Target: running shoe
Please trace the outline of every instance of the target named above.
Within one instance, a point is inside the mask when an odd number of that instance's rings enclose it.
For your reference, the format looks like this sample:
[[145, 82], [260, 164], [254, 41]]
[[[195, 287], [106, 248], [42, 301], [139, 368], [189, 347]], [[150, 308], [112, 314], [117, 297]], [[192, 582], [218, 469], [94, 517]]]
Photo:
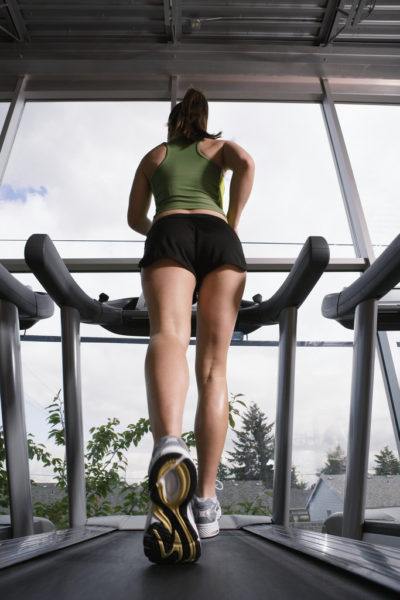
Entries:
[[164, 436], [155, 446], [149, 466], [149, 485], [151, 504], [145, 527], [144, 540], [144, 552], [150, 561], [163, 564], [178, 563], [190, 563], [196, 561], [200, 556], [201, 552], [199, 536], [193, 515], [191, 502], [197, 483], [196, 467], [190, 456], [188, 448], [182, 439], [174, 436]]
[[201, 498], [194, 496], [192, 504], [193, 504], [193, 509], [194, 517], [200, 537], [201, 538], [206, 538], [213, 537], [219, 534], [219, 525], [218, 521], [221, 517], [221, 509], [220, 504], [217, 498]]

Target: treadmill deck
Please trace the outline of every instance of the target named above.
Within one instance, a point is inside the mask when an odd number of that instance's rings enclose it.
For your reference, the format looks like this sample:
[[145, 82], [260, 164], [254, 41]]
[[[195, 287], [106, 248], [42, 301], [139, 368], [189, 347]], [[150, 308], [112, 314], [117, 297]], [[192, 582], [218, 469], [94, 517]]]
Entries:
[[[269, 536], [275, 527], [266, 525], [223, 531], [215, 538], [202, 541], [202, 556], [196, 564], [170, 566], [152, 565], [143, 554], [141, 531], [125, 531], [111, 530], [101, 535], [0, 570], [0, 596], [9, 600], [80, 600], [114, 600], [160, 598], [164, 600], [185, 598], [207, 600], [224, 598], [258, 600], [270, 598], [274, 600], [301, 599], [336, 600], [340, 597], [350, 600], [377, 600], [397, 598], [395, 577], [400, 591], [400, 571], [393, 567], [394, 581], [391, 589], [347, 571], [294, 550], [260, 536], [265, 529]], [[389, 549], [392, 556], [400, 553]], [[330, 539], [334, 536], [322, 536]]]

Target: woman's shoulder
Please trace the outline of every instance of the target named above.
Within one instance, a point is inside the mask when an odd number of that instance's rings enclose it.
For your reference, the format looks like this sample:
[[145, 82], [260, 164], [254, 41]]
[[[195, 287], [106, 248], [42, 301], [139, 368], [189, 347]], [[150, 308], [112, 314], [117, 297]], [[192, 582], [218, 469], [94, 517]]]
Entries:
[[166, 155], [167, 149], [167, 145], [163, 142], [155, 147], [146, 154], [141, 161], [140, 166], [143, 170], [149, 180], [150, 180], [155, 170], [164, 159]]
[[237, 143], [230, 140], [222, 139], [213, 139], [207, 138], [209, 139], [204, 139], [200, 142], [201, 146], [205, 151], [210, 150], [214, 152], [223, 152], [227, 149], [230, 149], [234, 151], [241, 149], [241, 148]]
[[199, 142], [197, 142], [206, 148], [208, 147], [211, 148], [222, 148], [225, 142], [226, 141], [222, 139], [204, 138]]
[[150, 150], [143, 158], [142, 161], [149, 160], [153, 160], [159, 156], [165, 155], [166, 151], [167, 144], [166, 142], [162, 142], [155, 147]]
[[224, 170], [224, 150], [225, 140], [218, 139], [206, 138], [199, 142], [199, 148], [201, 153], [207, 158], [211, 160], [217, 164], [220, 169]]

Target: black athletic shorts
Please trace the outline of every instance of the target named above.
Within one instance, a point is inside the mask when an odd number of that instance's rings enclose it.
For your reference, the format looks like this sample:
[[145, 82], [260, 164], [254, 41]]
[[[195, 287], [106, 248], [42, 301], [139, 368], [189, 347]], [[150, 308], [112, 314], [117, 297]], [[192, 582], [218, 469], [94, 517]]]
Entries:
[[219, 266], [231, 264], [245, 271], [247, 267], [241, 243], [233, 228], [224, 220], [218, 217], [206, 214], [198, 214], [190, 215], [181, 213], [168, 215], [157, 220], [149, 230], [145, 244], [144, 256], [139, 263], [140, 268], [145, 267], [160, 259], [171, 259], [176, 261], [195, 275], [197, 282], [196, 289], [198, 290], [204, 277]]

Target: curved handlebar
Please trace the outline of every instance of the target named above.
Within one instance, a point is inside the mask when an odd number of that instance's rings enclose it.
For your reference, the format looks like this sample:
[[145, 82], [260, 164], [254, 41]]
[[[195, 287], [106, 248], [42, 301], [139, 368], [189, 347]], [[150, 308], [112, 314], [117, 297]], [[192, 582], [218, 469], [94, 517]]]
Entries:
[[390, 291], [400, 280], [400, 233], [385, 250], [361, 276], [348, 287], [341, 292], [325, 296], [322, 305], [322, 313], [326, 318], [337, 319], [353, 315], [356, 307], [361, 303], [367, 300], [374, 299], [379, 299]]
[[50, 297], [46, 293], [32, 291], [29, 287], [22, 284], [11, 274], [7, 270], [3, 265], [0, 265], [0, 298], [4, 300], [8, 301], [16, 306], [18, 310], [21, 329], [27, 329], [39, 320], [50, 317], [54, 312], [54, 305]]
[[75, 281], [68, 270], [49, 236], [45, 234], [33, 234], [28, 240], [25, 247], [25, 258], [26, 262], [40, 282], [59, 307], [75, 307], [79, 312], [83, 323], [97, 323], [101, 325], [110, 323], [117, 324], [122, 322], [122, 309], [109, 306], [89, 297]]
[[330, 253], [328, 244], [324, 238], [319, 236], [310, 236], [306, 241], [288, 276], [276, 293], [268, 300], [253, 306], [243, 308], [239, 311], [237, 323], [238, 330], [248, 333], [261, 326], [278, 323], [280, 314], [285, 308], [301, 306], [321, 276], [329, 262]]
[[[147, 310], [136, 310], [137, 298], [128, 298], [105, 302], [100, 302], [89, 297], [73, 279], [50, 238], [45, 234], [34, 234], [29, 239], [25, 248], [25, 258], [27, 263], [58, 306], [73, 306], [80, 312], [82, 322], [97, 323], [109, 330], [122, 335], [149, 335], [149, 320]], [[243, 301], [237, 319], [235, 330], [248, 333], [264, 325], [274, 324], [278, 322], [280, 313], [287, 307], [300, 306], [318, 281], [329, 261], [329, 248], [325, 238], [313, 236], [307, 239], [290, 273], [278, 291], [268, 300], [260, 303]], [[194, 335], [196, 322], [196, 309], [192, 313], [192, 335]]]

